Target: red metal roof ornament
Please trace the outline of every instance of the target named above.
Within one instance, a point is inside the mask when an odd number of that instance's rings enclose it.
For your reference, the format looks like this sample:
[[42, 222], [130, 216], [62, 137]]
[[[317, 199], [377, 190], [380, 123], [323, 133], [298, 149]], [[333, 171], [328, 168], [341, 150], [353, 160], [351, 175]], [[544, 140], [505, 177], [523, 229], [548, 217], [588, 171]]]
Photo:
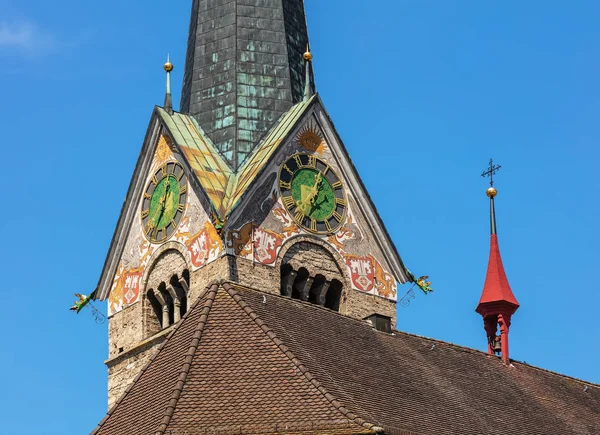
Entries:
[[511, 322], [511, 317], [520, 306], [512, 291], [504, 269], [498, 243], [496, 224], [494, 199], [497, 195], [497, 191], [493, 186], [493, 175], [500, 169], [499, 165], [494, 166], [491, 159], [489, 170], [483, 173], [484, 177], [490, 176], [490, 187], [486, 193], [490, 200], [490, 227], [491, 231], [490, 244], [490, 251], [486, 279], [480, 300], [476, 310], [483, 318], [488, 341], [488, 353], [493, 354], [498, 352], [499, 345], [497, 337], [497, 329], [500, 328], [501, 355], [504, 362], [509, 364], [508, 339], [508, 333]]
[[481, 297], [476, 311], [484, 316], [488, 310], [496, 311], [493, 306], [501, 307], [511, 315], [518, 309], [519, 305], [512, 291], [505, 272], [498, 244], [497, 234], [492, 234], [490, 242], [490, 250], [487, 273], [485, 282]]

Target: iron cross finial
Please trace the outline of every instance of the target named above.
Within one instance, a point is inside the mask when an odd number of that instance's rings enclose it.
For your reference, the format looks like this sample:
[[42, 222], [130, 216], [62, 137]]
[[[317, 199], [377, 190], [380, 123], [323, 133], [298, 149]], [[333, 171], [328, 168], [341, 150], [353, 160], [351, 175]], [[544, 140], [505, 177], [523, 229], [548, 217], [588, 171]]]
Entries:
[[493, 177], [501, 168], [501, 166], [499, 165], [494, 165], [493, 163], [493, 159], [490, 159], [489, 165], [489, 169], [481, 174], [483, 178], [484, 177], [489, 177], [490, 179], [490, 185], [492, 188], [494, 184]]

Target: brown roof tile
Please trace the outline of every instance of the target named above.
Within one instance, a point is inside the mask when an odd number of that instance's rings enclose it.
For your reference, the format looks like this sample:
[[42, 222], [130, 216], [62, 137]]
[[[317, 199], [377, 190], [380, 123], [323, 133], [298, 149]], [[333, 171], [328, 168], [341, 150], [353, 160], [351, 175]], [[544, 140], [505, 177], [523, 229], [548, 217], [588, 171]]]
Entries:
[[600, 434], [600, 387], [516, 362], [511, 368], [503, 365], [499, 358], [451, 344], [399, 332], [387, 334], [376, 331], [367, 324], [314, 305], [224, 283], [222, 287], [212, 286], [171, 334], [157, 354], [94, 432], [100, 434], [270, 434], [364, 434], [384, 431], [392, 435], [441, 434]]
[[279, 433], [321, 433], [342, 434], [373, 433], [372, 426], [346, 412], [334, 398], [314, 380], [304, 367], [270, 330], [257, 319], [255, 314], [230, 286], [224, 285], [227, 290], [213, 286], [191, 310], [143, 372], [96, 430], [97, 435], [111, 434], [220, 433], [269, 433], [275, 430]]
[[384, 427], [387, 433], [402, 433], [401, 428], [423, 434], [588, 434], [600, 434], [600, 387], [595, 385], [516, 362], [511, 367], [503, 365], [500, 359], [472, 349], [400, 332], [387, 334], [376, 331], [367, 324], [314, 305], [277, 296], [267, 295], [265, 304], [261, 293], [238, 287], [238, 293], [285, 343], [330, 393], [361, 417], [373, 424]]

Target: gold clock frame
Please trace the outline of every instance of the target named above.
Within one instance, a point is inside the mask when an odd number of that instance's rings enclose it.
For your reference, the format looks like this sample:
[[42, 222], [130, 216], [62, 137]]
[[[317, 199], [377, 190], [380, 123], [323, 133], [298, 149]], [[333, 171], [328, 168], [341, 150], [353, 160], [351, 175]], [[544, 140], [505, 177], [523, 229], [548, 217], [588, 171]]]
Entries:
[[[323, 159], [320, 158], [313, 154], [307, 153], [296, 153], [288, 157], [281, 165], [278, 173], [277, 182], [279, 195], [284, 208], [293, 220], [299, 227], [308, 232], [316, 235], [327, 236], [334, 234], [342, 228], [348, 217], [349, 204], [345, 185], [335, 169]], [[311, 169], [320, 172], [317, 168], [317, 162], [322, 163], [325, 167], [324, 173], [331, 171], [338, 182], [331, 184], [334, 192], [339, 189], [342, 194], [342, 198], [336, 198], [335, 204], [343, 207], [344, 212], [340, 217], [339, 221], [335, 216], [336, 212], [336, 207], [327, 219], [323, 220], [327, 224], [329, 218], [333, 217], [339, 223], [334, 227], [328, 228], [324, 231], [317, 230], [315, 226], [310, 227], [305, 225], [291, 211], [285, 202], [285, 198], [289, 198], [292, 196], [283, 196], [284, 189], [291, 192], [291, 181], [298, 170], [303, 169]], [[283, 181], [281, 177], [284, 170], [291, 176], [289, 186]], [[296, 162], [297, 168], [294, 172], [286, 165], [292, 159]], [[306, 156], [307, 164], [302, 163], [302, 156]], [[294, 199], [294, 207], [297, 205]]]
[[[154, 172], [145, 186], [142, 196], [140, 207], [139, 216], [141, 228], [141, 232], [148, 241], [153, 244], [162, 244], [169, 240], [177, 231], [186, 212], [190, 186], [187, 174], [183, 165], [178, 160], [170, 160], [161, 164]], [[180, 188], [177, 211], [173, 219], [179, 216], [171, 232], [165, 231], [165, 236], [159, 239], [153, 237], [147, 233], [144, 213], [145, 211], [149, 210], [149, 205], [154, 191], [160, 182], [167, 176], [171, 176], [175, 178], [179, 184]], [[179, 175], [175, 175], [175, 168], [172, 173], [168, 173], [168, 167], [172, 164], [176, 168], [178, 167], [181, 171]], [[152, 193], [148, 193], [151, 185], [155, 185], [152, 189]], [[146, 201], [148, 201], [148, 208], [145, 209]], [[169, 224], [165, 229], [169, 228]], [[162, 176], [159, 178], [159, 173]]]

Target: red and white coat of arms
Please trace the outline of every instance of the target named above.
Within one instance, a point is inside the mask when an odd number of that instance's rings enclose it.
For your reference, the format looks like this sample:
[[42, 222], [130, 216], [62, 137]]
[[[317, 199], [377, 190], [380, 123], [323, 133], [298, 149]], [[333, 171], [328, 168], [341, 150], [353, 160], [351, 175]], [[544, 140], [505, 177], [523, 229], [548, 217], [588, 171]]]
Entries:
[[207, 231], [202, 231], [193, 239], [189, 242], [188, 249], [191, 255], [191, 259], [192, 263], [195, 267], [202, 267], [207, 261], [209, 256], [210, 250], [210, 240]]
[[345, 259], [350, 269], [353, 286], [357, 289], [365, 292], [369, 292], [373, 290], [374, 286], [375, 271], [373, 259], [370, 257], [364, 257], [350, 256]]
[[124, 279], [123, 300], [126, 305], [130, 305], [138, 300], [140, 288], [140, 284], [142, 277], [142, 273], [138, 272], [132, 273], [130, 272], [125, 274]]
[[254, 254], [255, 260], [263, 264], [268, 265], [274, 264], [277, 258], [277, 252], [282, 243], [282, 237], [277, 234], [264, 230], [259, 227], [255, 227], [254, 230], [253, 240], [254, 246]]

